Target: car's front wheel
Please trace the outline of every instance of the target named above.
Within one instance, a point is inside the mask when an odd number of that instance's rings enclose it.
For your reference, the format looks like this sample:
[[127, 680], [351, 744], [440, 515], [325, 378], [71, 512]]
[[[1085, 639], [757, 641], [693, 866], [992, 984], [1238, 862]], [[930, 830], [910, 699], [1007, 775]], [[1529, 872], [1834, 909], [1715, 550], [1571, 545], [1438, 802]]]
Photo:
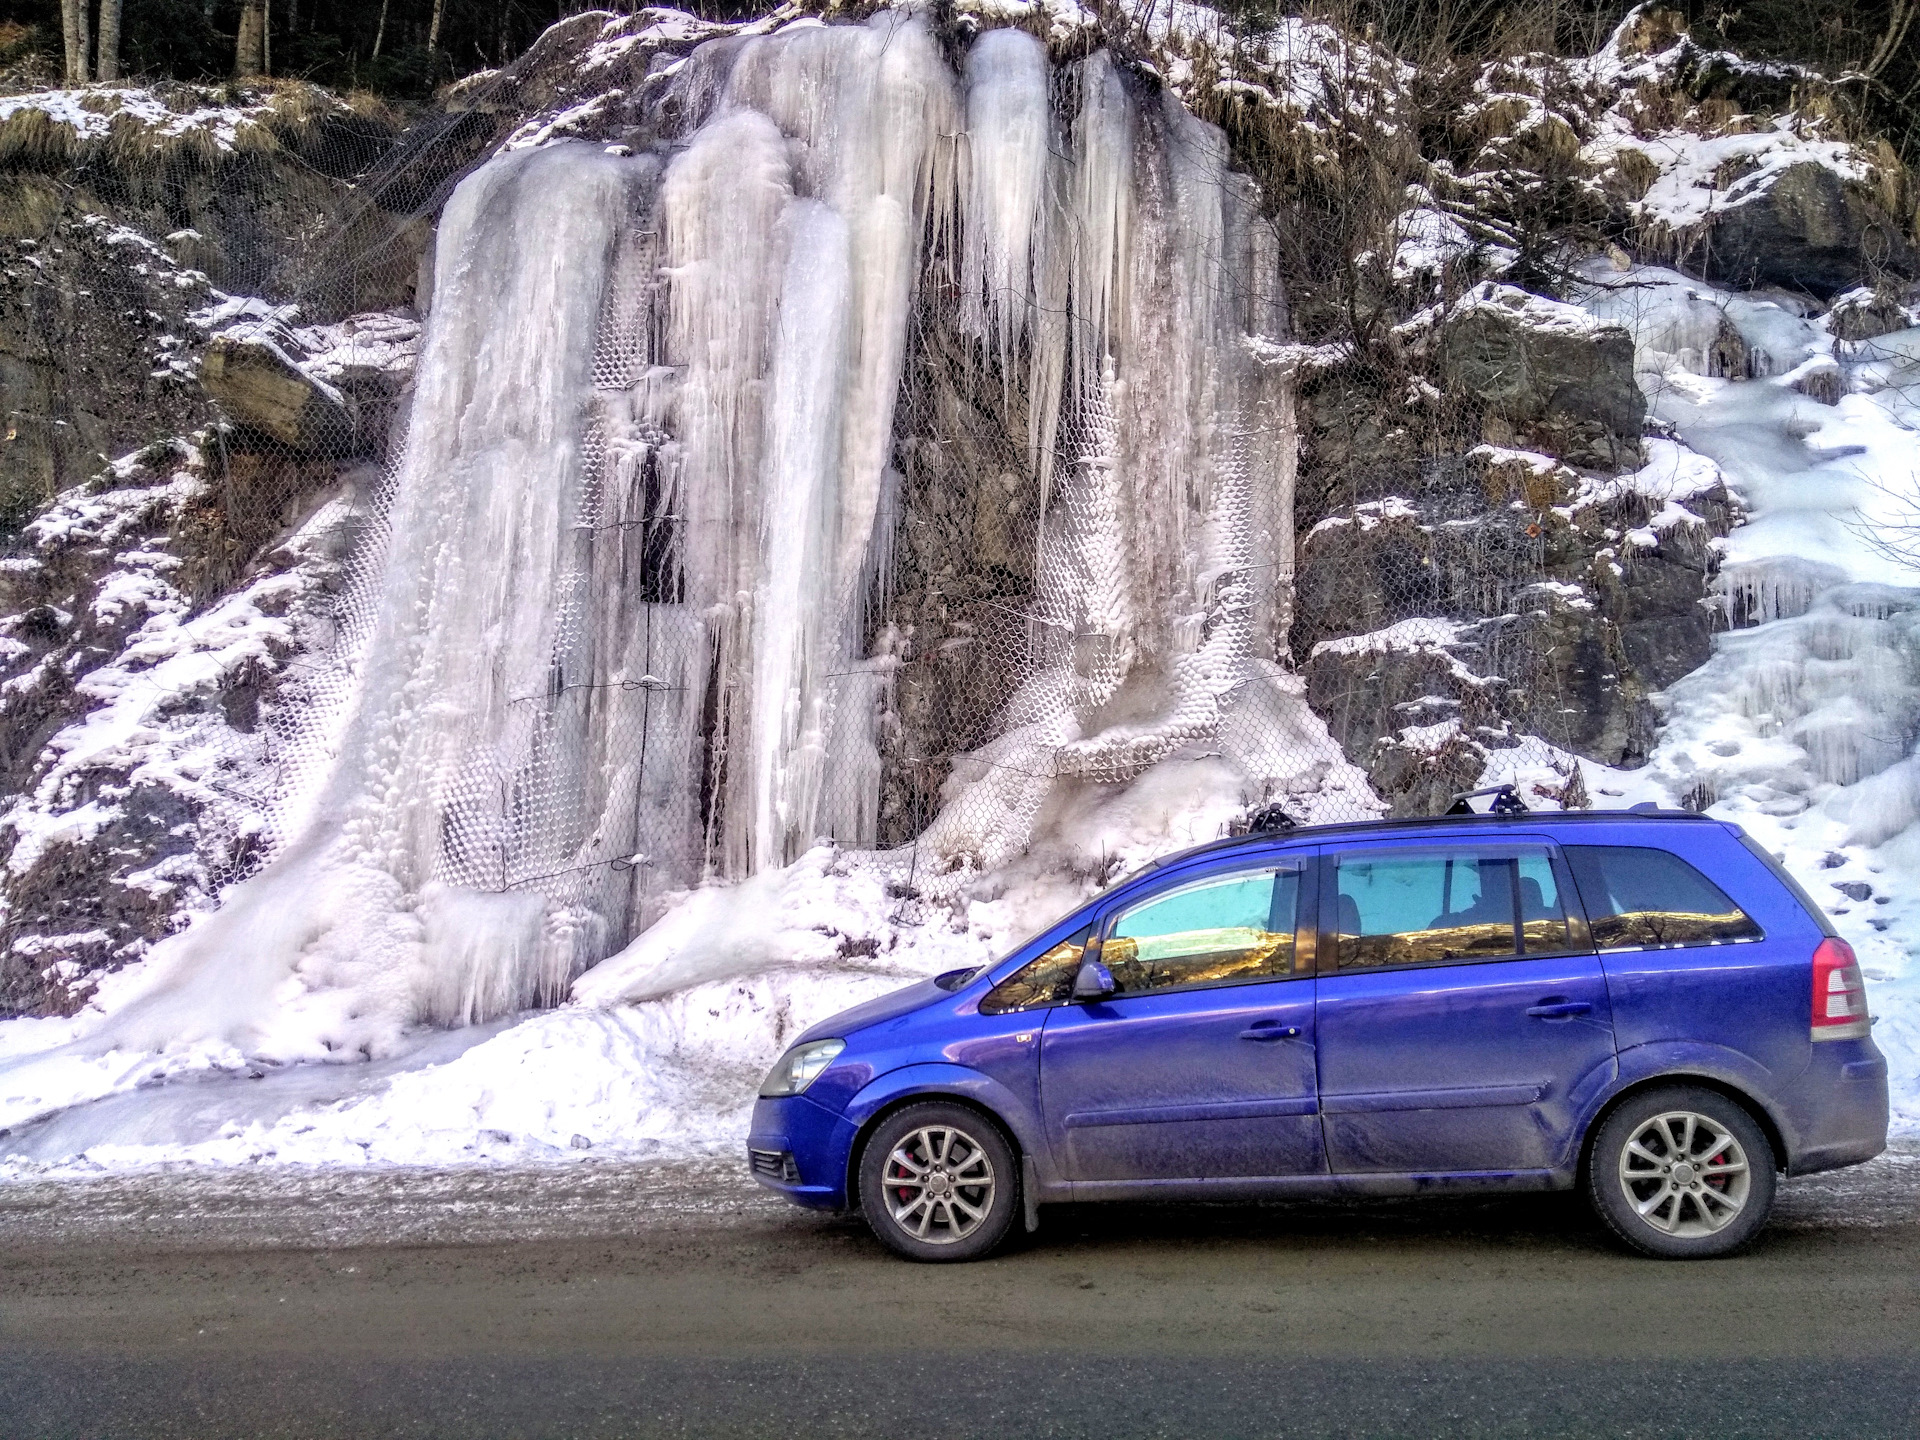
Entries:
[[1646, 1091], [1627, 1100], [1608, 1116], [1595, 1137], [1587, 1168], [1588, 1196], [1601, 1219], [1623, 1242], [1645, 1254], [1663, 1258], [1706, 1258], [1726, 1254], [1749, 1242], [1766, 1223], [1777, 1187], [1773, 1151], [1764, 1133], [1747, 1109], [1718, 1091], [1692, 1086], [1672, 1086]]
[[998, 1128], [981, 1113], [963, 1105], [932, 1101], [913, 1104], [883, 1119], [861, 1154], [859, 1185], [863, 1211], [877, 1239], [899, 1254], [918, 1261], [951, 1262], [981, 1258], [1003, 1243], [1021, 1207], [1020, 1173], [1011, 1147]]

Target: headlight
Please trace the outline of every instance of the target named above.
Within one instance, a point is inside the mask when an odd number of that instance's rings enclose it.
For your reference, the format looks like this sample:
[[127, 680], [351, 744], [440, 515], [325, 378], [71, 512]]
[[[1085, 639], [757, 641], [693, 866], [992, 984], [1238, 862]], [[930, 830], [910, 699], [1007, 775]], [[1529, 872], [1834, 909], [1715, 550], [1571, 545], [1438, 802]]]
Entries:
[[790, 1049], [773, 1067], [759, 1091], [760, 1097], [769, 1098], [802, 1094], [813, 1081], [846, 1047], [843, 1039], [828, 1039], [803, 1044]]

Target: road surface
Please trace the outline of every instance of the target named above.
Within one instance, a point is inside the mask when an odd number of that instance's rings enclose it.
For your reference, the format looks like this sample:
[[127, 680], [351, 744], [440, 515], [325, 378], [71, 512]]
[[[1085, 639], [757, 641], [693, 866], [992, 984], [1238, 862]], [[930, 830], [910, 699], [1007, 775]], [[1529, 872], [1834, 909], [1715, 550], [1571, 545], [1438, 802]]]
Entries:
[[1920, 1146], [1907, 1143], [1867, 1168], [1786, 1184], [1776, 1221], [1747, 1255], [1688, 1266], [1638, 1260], [1610, 1249], [1571, 1198], [1253, 1207], [1050, 1208], [1041, 1232], [1001, 1259], [968, 1267], [912, 1267], [884, 1256], [857, 1223], [792, 1210], [743, 1181], [732, 1161], [649, 1165], [597, 1161], [521, 1170], [208, 1172], [0, 1184], [0, 1436], [37, 1436], [875, 1436], [1518, 1435], [1920, 1435]]

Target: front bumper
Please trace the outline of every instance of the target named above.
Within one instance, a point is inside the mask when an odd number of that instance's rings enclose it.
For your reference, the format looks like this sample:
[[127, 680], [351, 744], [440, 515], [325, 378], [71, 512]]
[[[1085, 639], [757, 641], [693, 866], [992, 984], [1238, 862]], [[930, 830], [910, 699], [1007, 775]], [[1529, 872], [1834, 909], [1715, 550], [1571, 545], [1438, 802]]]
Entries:
[[747, 1160], [753, 1179], [798, 1204], [812, 1208], [831, 1209], [850, 1208], [846, 1190], [847, 1162], [853, 1138], [853, 1126], [839, 1115], [803, 1096], [757, 1099], [747, 1144]]

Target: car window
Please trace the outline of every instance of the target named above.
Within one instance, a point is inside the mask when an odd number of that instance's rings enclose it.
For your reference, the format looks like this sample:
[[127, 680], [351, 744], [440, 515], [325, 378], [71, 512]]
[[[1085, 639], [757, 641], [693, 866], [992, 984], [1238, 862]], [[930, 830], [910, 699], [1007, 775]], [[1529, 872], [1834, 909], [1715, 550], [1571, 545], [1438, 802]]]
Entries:
[[1122, 912], [1111, 925], [1100, 954], [1121, 994], [1285, 978], [1295, 973], [1295, 931], [1300, 883], [1300, 870], [1267, 868], [1213, 876], [1165, 891]]
[[1052, 947], [994, 987], [979, 1003], [980, 1014], [996, 1015], [1061, 1003], [1070, 999], [1072, 988], [1091, 930], [1084, 930]]
[[1601, 950], [1721, 943], [1762, 937], [1762, 928], [1698, 869], [1671, 852], [1645, 846], [1566, 846], [1564, 852], [1585, 905], [1595, 944]]
[[1563, 903], [1548, 854], [1543, 851], [1492, 853], [1465, 850], [1415, 853], [1366, 852], [1336, 856], [1336, 966], [1341, 970], [1442, 963], [1530, 954], [1564, 953], [1571, 942]]

